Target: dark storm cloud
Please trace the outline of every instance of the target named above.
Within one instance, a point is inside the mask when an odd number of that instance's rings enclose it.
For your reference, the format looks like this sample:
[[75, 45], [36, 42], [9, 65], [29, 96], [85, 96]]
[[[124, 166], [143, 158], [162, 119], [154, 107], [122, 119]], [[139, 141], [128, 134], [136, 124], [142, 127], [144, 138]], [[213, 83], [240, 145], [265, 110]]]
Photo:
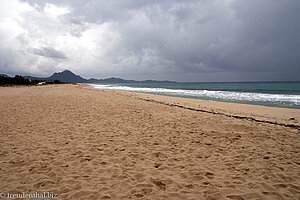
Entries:
[[67, 58], [64, 54], [64, 53], [54, 49], [55, 48], [49, 47], [43, 47], [40, 49], [35, 48], [29, 49], [29, 53], [30, 52], [36, 55], [52, 58], [57, 59], [67, 59]]
[[[148, 79], [167, 79], [187, 81], [256, 80], [299, 80], [300, 74], [300, 22], [300, 0], [200, 0], [151, 0], [98, 1], [86, 0], [22, 0], [35, 10], [20, 15], [29, 22], [18, 24], [27, 34], [21, 39], [27, 42], [21, 44], [16, 51], [31, 49], [31, 53], [42, 57], [61, 58], [50, 62], [57, 62], [57, 69], [62, 69], [66, 66], [70, 69], [87, 77], [96, 76], [100, 77], [111, 76], [120, 76], [125, 78]], [[17, 52], [21, 62], [34, 63], [35, 67], [35, 73], [45, 73], [45, 69], [38, 66], [48, 66], [50, 61], [34, 57], [24, 58]], [[6, 44], [0, 48], [5, 50], [12, 45]], [[2, 61], [3, 67], [8, 65]], [[13, 53], [14, 49], [7, 51]], [[68, 60], [65, 55], [70, 55]]]
[[237, 31], [234, 35], [233, 42], [236, 46], [232, 51], [225, 52], [227, 54], [224, 60], [233, 67], [238, 69], [243, 66], [249, 71], [253, 70], [262, 71], [279, 70], [284, 71], [288, 69], [299, 71], [300, 57], [298, 56], [300, 48], [300, 20], [300, 1], [292, 0], [284, 1], [284, 2], [277, 0], [276, 1], [270, 0], [258, 1], [260, 0], [250, 1], [242, 0], [240, 1], [235, 1], [232, 5], [232, 7], [235, 11], [235, 18], [239, 20], [239, 24], [237, 26]]

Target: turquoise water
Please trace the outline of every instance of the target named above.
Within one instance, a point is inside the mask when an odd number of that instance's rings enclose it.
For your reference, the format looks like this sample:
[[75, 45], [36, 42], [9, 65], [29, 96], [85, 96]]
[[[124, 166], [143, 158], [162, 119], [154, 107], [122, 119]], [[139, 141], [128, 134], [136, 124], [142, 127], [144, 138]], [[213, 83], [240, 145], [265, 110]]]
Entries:
[[259, 105], [279, 107], [295, 108], [300, 109], [300, 82], [257, 82], [245, 83], [247, 82], [239, 83], [236, 82], [232, 83], [202, 83], [188, 82], [174, 83], [168, 82], [162, 83], [154, 82], [147, 83], [143, 82], [141, 83], [111, 84], [101, 85], [103, 84], [91, 84], [94, 88], [104, 89], [121, 90], [125, 91], [140, 92], [171, 96], [201, 99], [228, 102], [234, 102], [239, 103]]

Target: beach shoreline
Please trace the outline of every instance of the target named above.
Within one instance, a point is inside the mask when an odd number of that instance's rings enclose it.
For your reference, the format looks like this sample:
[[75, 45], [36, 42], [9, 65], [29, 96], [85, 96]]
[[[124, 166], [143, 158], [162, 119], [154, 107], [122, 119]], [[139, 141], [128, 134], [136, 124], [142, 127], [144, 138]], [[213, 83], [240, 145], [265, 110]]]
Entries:
[[180, 97], [192, 99], [196, 99], [220, 102], [237, 103], [251, 105], [258, 105], [270, 107], [288, 108], [295, 109], [300, 109], [300, 91], [296, 89], [300, 87], [300, 82], [295, 82], [295, 84], [287, 86], [282, 83], [273, 85], [270, 83], [222, 83], [224, 84], [216, 83], [198, 83], [193, 83], [159, 84], [149, 84], [143, 83], [128, 84], [124, 83], [116, 84], [88, 84], [93, 87], [99, 89], [119, 90], [123, 91], [144, 93], [161, 95], [175, 97]]
[[[118, 90], [108, 90], [109, 91], [115, 91], [121, 94], [129, 96], [134, 96], [143, 100], [150, 101], [171, 106], [175, 106], [183, 108], [200, 112], [207, 112], [226, 116], [231, 117], [243, 118], [247, 118], [250, 120], [255, 120], [268, 123], [280, 124], [284, 126], [289, 126], [293, 127], [300, 128], [300, 109], [291, 108], [273, 107], [268, 106], [247, 104], [231, 102], [227, 102], [208, 100], [197, 99], [191, 98], [170, 96], [154, 94], [145, 93], [141, 92], [134, 92]], [[99, 90], [106, 90], [104, 89], [99, 89], [95, 88], [88, 84], [80, 84], [81, 87], [85, 87], [94, 89]]]
[[48, 192], [58, 195], [58, 199], [228, 199], [300, 199], [300, 161], [299, 154], [300, 148], [299, 132], [300, 110], [208, 101], [130, 92], [95, 89], [87, 85], [77, 85], [65, 84], [30, 87], [0, 87], [0, 141], [2, 145], [0, 152], [0, 192], [15, 194], [40, 192]]

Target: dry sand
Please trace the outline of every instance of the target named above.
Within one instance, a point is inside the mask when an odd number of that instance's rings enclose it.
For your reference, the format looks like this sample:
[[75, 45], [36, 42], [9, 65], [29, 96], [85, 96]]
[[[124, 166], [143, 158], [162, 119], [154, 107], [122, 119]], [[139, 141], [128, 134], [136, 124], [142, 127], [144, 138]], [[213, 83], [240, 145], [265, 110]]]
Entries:
[[300, 155], [299, 123], [300, 110], [273, 108], [245, 105], [212, 102], [115, 91], [99, 90], [77, 85], [54, 85], [34, 87], [0, 87], [0, 192], [20, 193], [49, 192], [58, 195], [58, 199], [202, 199], [300, 199]]

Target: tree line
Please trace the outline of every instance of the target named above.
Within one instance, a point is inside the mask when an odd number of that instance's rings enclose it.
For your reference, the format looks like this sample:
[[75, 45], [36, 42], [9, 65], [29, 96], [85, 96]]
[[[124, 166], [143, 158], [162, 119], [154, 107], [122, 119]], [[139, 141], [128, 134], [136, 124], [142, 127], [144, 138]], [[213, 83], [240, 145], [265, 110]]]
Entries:
[[10, 77], [0, 76], [0, 85], [37, 85], [38, 83], [45, 82], [47, 84], [61, 84], [64, 83], [59, 80], [50, 81], [40, 80], [31, 80], [22, 76], [18, 75], [14, 76], [16, 77]]

